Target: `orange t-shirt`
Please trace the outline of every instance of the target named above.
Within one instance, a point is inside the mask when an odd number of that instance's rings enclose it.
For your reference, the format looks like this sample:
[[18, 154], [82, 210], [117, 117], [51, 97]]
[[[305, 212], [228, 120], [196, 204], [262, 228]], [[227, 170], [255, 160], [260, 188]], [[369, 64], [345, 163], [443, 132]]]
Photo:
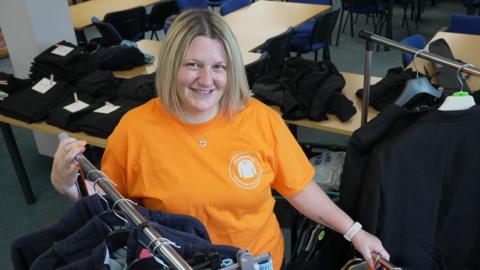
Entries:
[[[243, 110], [230, 118], [220, 115], [207, 122], [199, 124], [187, 124], [180, 121], [165, 110], [157, 98], [152, 100], [128, 112], [121, 120], [110, 137], [102, 161], [102, 169], [117, 185], [118, 191], [126, 197], [137, 201], [147, 208], [163, 210], [168, 212], [192, 215], [201, 220], [206, 227], [214, 244], [224, 244], [248, 249], [254, 255], [271, 251], [275, 269], [279, 269], [283, 258], [284, 246], [283, 236], [273, 210], [275, 202], [271, 192], [272, 187], [284, 196], [292, 196], [303, 190], [313, 177], [314, 170], [284, 122], [276, 112], [257, 100], [251, 99]], [[199, 143], [200, 138], [206, 140], [208, 144], [202, 148]]]

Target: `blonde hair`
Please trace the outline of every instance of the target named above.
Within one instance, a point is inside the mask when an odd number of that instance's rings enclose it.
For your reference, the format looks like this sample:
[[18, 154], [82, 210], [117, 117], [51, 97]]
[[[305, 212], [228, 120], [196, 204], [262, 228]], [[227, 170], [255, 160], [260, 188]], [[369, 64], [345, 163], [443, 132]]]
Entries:
[[156, 86], [158, 95], [161, 102], [166, 110], [180, 118], [182, 118], [183, 113], [177, 93], [176, 88], [176, 80], [177, 74], [187, 50], [193, 39], [198, 36], [205, 36], [217, 40], [221, 45], [223, 49], [227, 64], [227, 81], [226, 90], [219, 102], [219, 112], [224, 112], [231, 116], [243, 109], [249, 97], [249, 89], [246, 77], [242, 56], [238, 44], [232, 31], [219, 15], [206, 9], [192, 9], [182, 13], [177, 17], [169, 30], [158, 58], [158, 65], [156, 77]]

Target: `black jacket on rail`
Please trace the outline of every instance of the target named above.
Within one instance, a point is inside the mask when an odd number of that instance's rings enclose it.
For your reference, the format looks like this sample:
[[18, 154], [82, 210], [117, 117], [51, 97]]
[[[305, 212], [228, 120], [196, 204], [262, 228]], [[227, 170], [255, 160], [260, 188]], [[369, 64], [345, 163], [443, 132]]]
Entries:
[[398, 135], [405, 129], [411, 125], [429, 110], [428, 108], [421, 110], [407, 110], [394, 104], [387, 107], [364, 126], [355, 131], [350, 138], [348, 143], [345, 162], [343, 167], [340, 185], [340, 198], [338, 204], [344, 211], [355, 219], [358, 215], [358, 201], [361, 195], [361, 188], [368, 179], [365, 176], [371, 155], [375, 148], [381, 142], [386, 141]]
[[[66, 238], [79, 230], [93, 218], [105, 212], [108, 208], [98, 195], [81, 198], [57, 223], [42, 229], [28, 233], [16, 239], [11, 246], [11, 256], [14, 268], [17, 270], [30, 269], [34, 261], [48, 250], [52, 248], [56, 242]], [[137, 210], [148, 219], [172, 228], [197, 236], [202, 239], [209, 242], [210, 239], [204, 225], [199, 221], [193, 217], [184, 215], [169, 214], [164, 212], [146, 209], [142, 207], [137, 207]], [[98, 218], [87, 229], [95, 228], [94, 231], [99, 235], [103, 235], [107, 232]], [[95, 239], [92, 234], [89, 239], [84, 239], [84, 244], [89, 245], [100, 244], [101, 240]], [[56, 251], [52, 254], [58, 254], [64, 252], [57, 243]]]
[[480, 106], [477, 105], [465, 111], [447, 111], [431, 110], [393, 139], [380, 143], [374, 151], [368, 165], [368, 170], [358, 203], [360, 211], [358, 220], [364, 225], [365, 229], [377, 235], [382, 241], [384, 246], [389, 252], [396, 265], [413, 270], [438, 269], [477, 269], [480, 264], [478, 253], [480, 249], [480, 186], [478, 169], [480, 162], [480, 145], [478, 141], [480, 134]]

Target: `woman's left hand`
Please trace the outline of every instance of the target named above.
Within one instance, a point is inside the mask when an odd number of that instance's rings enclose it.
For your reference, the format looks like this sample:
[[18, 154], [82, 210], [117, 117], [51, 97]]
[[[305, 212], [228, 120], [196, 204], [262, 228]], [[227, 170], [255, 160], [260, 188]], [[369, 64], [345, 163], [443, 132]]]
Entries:
[[355, 234], [352, 239], [352, 243], [357, 251], [361, 253], [363, 257], [368, 263], [370, 269], [375, 270], [375, 264], [374, 259], [372, 256], [372, 252], [380, 254], [384, 259], [389, 260], [390, 256], [383, 246], [380, 240], [375, 236], [367, 232], [362, 229]]

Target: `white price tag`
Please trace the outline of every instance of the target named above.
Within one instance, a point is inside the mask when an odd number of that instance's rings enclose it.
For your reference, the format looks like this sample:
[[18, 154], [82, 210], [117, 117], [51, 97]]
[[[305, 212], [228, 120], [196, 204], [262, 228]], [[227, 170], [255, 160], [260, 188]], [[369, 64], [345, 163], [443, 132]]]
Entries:
[[62, 45], [59, 45], [57, 44], [55, 49], [50, 52], [53, 54], [55, 54], [61, 56], [65, 56], [69, 53], [74, 50], [74, 48]]
[[120, 106], [115, 105], [107, 104], [93, 111], [97, 113], [108, 114], [120, 108], [122, 106]]
[[56, 83], [55, 81], [50, 81], [50, 80], [46, 78], [43, 78], [33, 86], [32, 89], [40, 93], [44, 94], [57, 84]]
[[72, 113], [74, 113], [90, 106], [86, 103], [80, 100], [79, 100], [75, 102], [63, 107], [66, 110]]

